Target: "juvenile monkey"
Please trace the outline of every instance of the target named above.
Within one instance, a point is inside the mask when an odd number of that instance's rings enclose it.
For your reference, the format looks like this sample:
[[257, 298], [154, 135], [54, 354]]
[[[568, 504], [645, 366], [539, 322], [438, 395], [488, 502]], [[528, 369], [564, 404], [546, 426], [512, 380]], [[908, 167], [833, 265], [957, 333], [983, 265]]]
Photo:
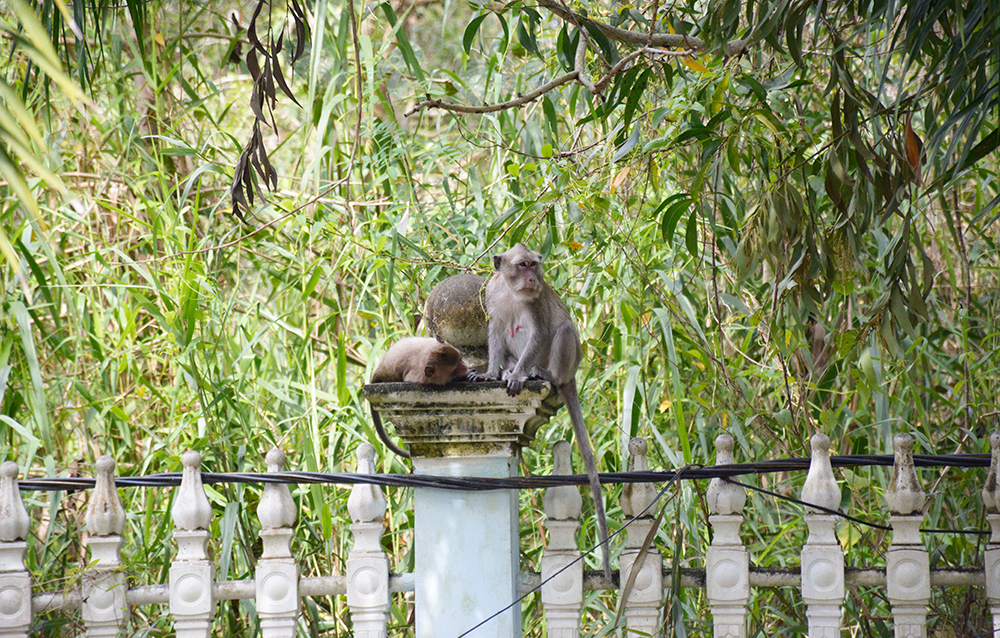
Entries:
[[[416, 337], [406, 337], [393, 344], [385, 354], [371, 377], [371, 383], [408, 382], [429, 385], [444, 385], [457, 378], [464, 378], [468, 371], [460, 352], [452, 346], [432, 338]], [[377, 434], [386, 446], [399, 456], [409, 458], [410, 454], [391, 441], [385, 430], [379, 412], [372, 407], [371, 415]]]
[[505, 380], [508, 394], [514, 396], [520, 393], [528, 377], [542, 378], [556, 386], [566, 406], [592, 491], [602, 541], [605, 578], [611, 579], [607, 526], [596, 464], [581, 410], [575, 376], [582, 354], [579, 335], [566, 306], [554, 290], [544, 281], [540, 256], [519, 243], [508, 251], [493, 257], [495, 271], [486, 288], [486, 308], [490, 318], [488, 342], [489, 359], [486, 378]]

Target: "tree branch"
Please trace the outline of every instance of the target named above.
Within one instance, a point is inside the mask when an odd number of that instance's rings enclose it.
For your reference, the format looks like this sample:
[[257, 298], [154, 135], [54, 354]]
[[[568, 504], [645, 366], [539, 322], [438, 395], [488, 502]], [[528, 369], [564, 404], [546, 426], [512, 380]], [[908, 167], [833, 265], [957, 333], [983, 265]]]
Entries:
[[616, 75], [630, 62], [641, 55], [658, 55], [670, 57], [684, 57], [692, 54], [693, 50], [677, 51], [669, 51], [662, 49], [655, 49], [646, 47], [633, 52], [621, 59], [611, 68], [605, 76], [595, 83], [594, 87], [598, 93], [602, 92]]
[[585, 56], [589, 40], [585, 29], [578, 29], [579, 38], [575, 56], [574, 67], [577, 73], [577, 79], [592, 95], [599, 95], [599, 91], [595, 86], [592, 80], [586, 75], [586, 65]]
[[[586, 23], [594, 26], [610, 39], [632, 46], [643, 47], [649, 46], [673, 48], [682, 46], [695, 51], [703, 52], [707, 50], [707, 46], [704, 41], [696, 37], [679, 34], [657, 33], [645, 33], [623, 29], [603, 23], [569, 10], [554, 0], [537, 0], [537, 6], [545, 9], [555, 14], [568, 22], [576, 24]], [[746, 49], [747, 43], [742, 38], [727, 43], [727, 55], [732, 56], [738, 55]]]
[[[437, 108], [457, 113], [482, 114], [518, 108], [535, 100], [557, 87], [575, 80], [579, 82], [592, 94], [600, 96], [612, 79], [629, 63], [641, 55], [688, 56], [695, 52], [707, 51], [707, 45], [700, 38], [679, 34], [645, 33], [623, 29], [599, 22], [570, 10], [558, 0], [537, 0], [537, 6], [548, 10], [577, 27], [580, 38], [576, 49], [573, 70], [528, 93], [502, 103], [477, 106], [469, 106], [428, 98], [418, 103], [404, 115], [408, 117], [426, 108]], [[609, 38], [637, 49], [618, 61], [596, 84], [587, 74], [585, 56], [590, 39], [583, 24], [591, 24]], [[740, 55], [746, 48], [746, 40], [738, 39], [727, 43], [727, 55]], [[668, 50], [683, 46], [686, 50], [681, 51]]]
[[404, 115], [407, 117], [425, 108], [437, 108], [459, 113], [482, 114], [517, 108], [531, 102], [557, 87], [577, 79], [579, 72], [575, 70], [556, 78], [534, 90], [511, 100], [496, 104], [490, 104], [479, 106], [469, 106], [446, 102], [439, 99], [425, 99], [417, 104]]

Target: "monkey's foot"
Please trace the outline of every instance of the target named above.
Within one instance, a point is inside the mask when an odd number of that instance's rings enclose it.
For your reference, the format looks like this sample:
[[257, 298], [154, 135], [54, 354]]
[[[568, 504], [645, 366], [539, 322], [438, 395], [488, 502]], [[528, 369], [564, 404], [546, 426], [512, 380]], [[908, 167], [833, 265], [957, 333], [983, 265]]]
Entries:
[[529, 379], [542, 380], [547, 381], [557, 386], [560, 385], [549, 371], [536, 365], [529, 373]]
[[462, 380], [472, 382], [478, 382], [495, 381], [500, 379], [493, 377], [486, 373], [481, 373], [474, 370], [469, 370], [466, 374]]
[[523, 390], [525, 382], [528, 380], [528, 375], [521, 373], [517, 374], [511, 373], [506, 376], [506, 384], [507, 394], [512, 397], [517, 396]]

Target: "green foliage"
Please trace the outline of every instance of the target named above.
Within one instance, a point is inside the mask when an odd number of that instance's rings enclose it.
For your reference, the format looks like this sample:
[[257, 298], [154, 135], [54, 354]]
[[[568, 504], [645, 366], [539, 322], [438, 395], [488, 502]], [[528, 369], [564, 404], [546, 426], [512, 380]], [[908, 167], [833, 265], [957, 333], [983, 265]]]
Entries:
[[[585, 68], [596, 84], [612, 71], [599, 96], [571, 80], [522, 107], [470, 114], [418, 107], [425, 98], [472, 106], [510, 101], [575, 68], [581, 28], [546, 6], [389, 2], [358, 14], [357, 46], [346, 6], [321, 0], [306, 8], [310, 32], [304, 60], [283, 74], [302, 107], [277, 99], [272, 113], [279, 136], [265, 139], [278, 187], [239, 224], [229, 213], [232, 172], [254, 123], [250, 72], [230, 58], [248, 44], [230, 30], [237, 3], [74, 3], [78, 36], [58, 9], [39, 21], [54, 44], [54, 63], [36, 29], [2, 18], [17, 44], [1, 95], [0, 127], [9, 161], [0, 192], [0, 453], [36, 475], [88, 474], [98, 454], [112, 454], [126, 476], [178, 470], [181, 451], [196, 448], [210, 471], [263, 470], [266, 449], [280, 444], [294, 469], [350, 471], [358, 441], [375, 442], [387, 472], [408, 470], [374, 438], [359, 387], [390, 341], [418, 330], [423, 300], [435, 282], [462, 269], [487, 272], [490, 254], [519, 240], [538, 248], [581, 329], [586, 355], [578, 380], [602, 470], [623, 470], [629, 437], [647, 436], [654, 468], [712, 462], [716, 434], [733, 433], [741, 461], [806, 454], [809, 434], [823, 430], [841, 453], [887, 453], [893, 432], [913, 431], [923, 453], [980, 452], [997, 421], [998, 299], [996, 126], [998, 10], [994, 3], [708, 2], [701, 5], [587, 5]], [[28, 493], [33, 526], [29, 559], [39, 584], [54, 590], [81, 576], [82, 496]], [[346, 491], [309, 486], [294, 491], [299, 511], [295, 548], [307, 575], [341, 572], [347, 548]], [[170, 562], [169, 491], [125, 488], [129, 571], [139, 583], [163, 582]], [[231, 579], [250, 575], [257, 557], [256, 486], [211, 487], [218, 565]], [[753, 493], [744, 534], [757, 565], [795, 565], [804, 533], [799, 509]], [[982, 473], [924, 473], [931, 528], [980, 529]], [[686, 483], [657, 542], [672, 565], [697, 566], [708, 538], [702, 484]], [[650, 26], [703, 39], [709, 52], [686, 56], [642, 53], [596, 23], [647, 34]], [[842, 471], [845, 511], [882, 522], [885, 470]], [[391, 489], [385, 542], [398, 572], [413, 568], [410, 493]], [[755, 593], [751, 633], [801, 625], [802, 605], [778, 590]], [[961, 633], [985, 623], [981, 591], [966, 599], [935, 589], [934, 623]], [[885, 598], [866, 592], [848, 601], [846, 615], [867, 636], [889, 635]], [[845, 524], [839, 533], [854, 565], [879, 563], [888, 540], [883, 533]], [[537, 570], [541, 547], [539, 493], [522, 493], [523, 560]], [[309, 631], [349, 634], [343, 599], [307, 601]], [[934, 564], [976, 564], [980, 547], [968, 536], [935, 535]], [[561, 414], [523, 454], [526, 471], [547, 473], [551, 443], [570, 435]], [[686, 615], [689, 634], [706, 634], [703, 591], [680, 590], [670, 618]], [[593, 592], [586, 627], [597, 635], [614, 616], [609, 596]], [[223, 624], [234, 632], [256, 624], [249, 604], [223, 607]], [[171, 632], [157, 608], [140, 608], [136, 626], [158, 635]], [[798, 475], [753, 479], [795, 495], [804, 477]], [[77, 619], [48, 615], [41, 634], [55, 635]], [[531, 597], [525, 626], [541, 634], [539, 601]], [[606, 494], [612, 527], [622, 520], [615, 489]], [[397, 599], [393, 623], [413, 623], [405, 603]], [[88, 92], [84, 106], [56, 62]], [[584, 520], [583, 544], [597, 538], [592, 516]], [[746, 45], [741, 55], [722, 55], [737, 37]]]

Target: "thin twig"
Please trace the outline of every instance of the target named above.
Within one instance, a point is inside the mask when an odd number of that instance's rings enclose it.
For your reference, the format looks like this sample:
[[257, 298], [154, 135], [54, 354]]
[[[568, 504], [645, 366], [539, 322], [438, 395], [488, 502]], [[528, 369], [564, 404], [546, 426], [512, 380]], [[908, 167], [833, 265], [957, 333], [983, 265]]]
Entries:
[[358, 34], [358, 26], [356, 12], [354, 6], [354, 0], [347, 0], [351, 28], [356, 60], [357, 98], [358, 100], [355, 133], [349, 161], [347, 165], [348, 175], [346, 204], [350, 208], [351, 191], [349, 178], [354, 165], [354, 161], [361, 134], [361, 125], [363, 113], [363, 86], [361, 53]]
[[577, 79], [579, 73], [575, 70], [556, 78], [544, 85], [526, 94], [521, 95], [514, 99], [502, 103], [479, 106], [470, 106], [451, 103], [438, 99], [426, 99], [420, 102], [404, 115], [408, 117], [424, 108], [438, 108], [454, 112], [463, 113], [479, 114], [495, 112], [519, 107], [529, 103], [557, 87]]
[[[567, 9], [554, 0], [538, 0], [537, 6], [548, 10], [567, 21], [576, 24], [587, 23], [596, 27], [610, 39], [633, 46], [650, 46], [672, 48], [683, 46], [700, 52], [708, 50], [705, 42], [697, 37], [680, 34], [658, 33], [653, 34], [628, 30], [606, 24]], [[742, 39], [737, 39], [729, 42], [726, 46], [726, 54], [732, 56], [741, 54], [747, 47], [746, 41]]]
[[[964, 415], [967, 427], [972, 427], [972, 397], [973, 381], [970, 374], [969, 358], [970, 359], [968, 338], [969, 328], [969, 317], [972, 310], [972, 289], [969, 257], [964, 235], [963, 224], [957, 190], [952, 189], [953, 209], [955, 230], [959, 245], [962, 277], [965, 290], [964, 308], [961, 319], [962, 325], [962, 346], [965, 351], [963, 358], [963, 375], [965, 379], [965, 400]], [[917, 286], [914, 281], [910, 286]]]
[[303, 204], [280, 216], [266, 223], [246, 234], [226, 243], [195, 250], [183, 251], [162, 256], [139, 260], [131, 260], [127, 262], [113, 262], [113, 265], [136, 264], [152, 263], [184, 256], [201, 254], [225, 249], [236, 245], [270, 227], [288, 218], [320, 200], [348, 180], [349, 176], [335, 182]]
[[602, 92], [610, 82], [627, 64], [643, 54], [650, 55], [658, 55], [672, 57], [683, 57], [690, 56], [694, 51], [690, 49], [681, 51], [673, 51], [648, 47], [644, 47], [629, 54], [623, 58], [611, 68], [605, 76], [595, 83], [595, 88], [598, 93]]

